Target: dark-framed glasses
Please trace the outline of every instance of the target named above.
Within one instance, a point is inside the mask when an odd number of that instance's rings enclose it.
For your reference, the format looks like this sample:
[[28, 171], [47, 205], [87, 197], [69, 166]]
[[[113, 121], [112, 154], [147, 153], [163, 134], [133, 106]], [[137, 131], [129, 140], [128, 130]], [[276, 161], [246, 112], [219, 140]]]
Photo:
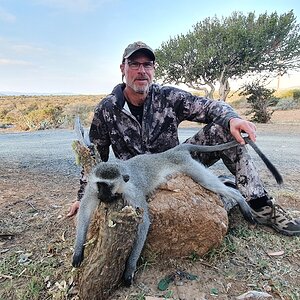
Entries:
[[154, 67], [154, 62], [152, 61], [145, 62], [141, 63], [136, 61], [127, 61], [127, 63], [130, 69], [135, 70], [139, 70], [141, 65], [142, 65], [145, 70], [152, 70]]

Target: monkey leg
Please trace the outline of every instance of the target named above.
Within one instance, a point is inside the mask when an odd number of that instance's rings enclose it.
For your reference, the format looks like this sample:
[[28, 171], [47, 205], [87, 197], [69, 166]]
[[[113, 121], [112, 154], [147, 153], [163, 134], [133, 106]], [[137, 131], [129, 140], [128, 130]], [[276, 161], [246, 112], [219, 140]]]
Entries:
[[229, 201], [233, 199], [237, 202], [242, 213], [246, 220], [254, 225], [255, 221], [250, 207], [247, 203], [245, 199], [238, 190], [228, 187], [221, 182], [218, 177], [206, 168], [200, 163], [191, 158], [187, 168], [185, 168], [184, 173], [189, 176], [195, 181], [201, 185], [205, 188], [222, 196]]
[[144, 208], [143, 219], [143, 223], [139, 224], [137, 233], [136, 238], [133, 245], [132, 250], [128, 259], [126, 263], [126, 266], [124, 274], [124, 282], [126, 286], [130, 286], [133, 282], [134, 274], [136, 270], [137, 266], [137, 263], [144, 246], [147, 236], [150, 225], [150, 222], [148, 210], [146, 206]]

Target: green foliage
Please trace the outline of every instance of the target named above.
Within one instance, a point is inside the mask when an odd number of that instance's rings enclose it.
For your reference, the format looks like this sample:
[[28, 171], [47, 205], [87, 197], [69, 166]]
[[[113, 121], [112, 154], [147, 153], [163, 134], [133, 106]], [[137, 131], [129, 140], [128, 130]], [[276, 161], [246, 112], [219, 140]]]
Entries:
[[274, 108], [274, 110], [289, 110], [298, 109], [300, 108], [300, 104], [299, 102], [292, 99], [280, 99]]
[[243, 86], [243, 90], [240, 94], [248, 97], [246, 98], [252, 109], [247, 114], [253, 114], [251, 120], [260, 123], [267, 123], [271, 118], [273, 111], [270, 111], [269, 108], [275, 102], [273, 95], [276, 90], [271, 90], [264, 87], [258, 80], [250, 84], [246, 84]]
[[293, 99], [299, 101], [300, 101], [300, 90], [298, 89], [297, 89], [293, 91]]
[[219, 95], [221, 99], [225, 100], [230, 90], [228, 79], [236, 79], [263, 72], [269, 76], [283, 74], [292, 69], [300, 69], [300, 25], [295, 23], [296, 18], [291, 10], [290, 12], [280, 15], [275, 12], [270, 14], [265, 13], [256, 17], [252, 12], [245, 15], [239, 12], [235, 12], [229, 17], [218, 19], [217, 17], [207, 18], [195, 25], [191, 31], [184, 35], [178, 35], [161, 44], [160, 48], [156, 50], [158, 64], [156, 76], [166, 83], [183, 83], [192, 88], [200, 90], [210, 88], [208, 96], [213, 98], [216, 83], [220, 83]]
[[63, 123], [62, 107], [58, 106], [53, 106], [55, 107], [47, 107], [39, 109], [34, 110], [30, 110], [27, 114], [23, 114], [23, 119], [28, 129], [33, 129], [37, 130], [53, 128], [57, 128]]

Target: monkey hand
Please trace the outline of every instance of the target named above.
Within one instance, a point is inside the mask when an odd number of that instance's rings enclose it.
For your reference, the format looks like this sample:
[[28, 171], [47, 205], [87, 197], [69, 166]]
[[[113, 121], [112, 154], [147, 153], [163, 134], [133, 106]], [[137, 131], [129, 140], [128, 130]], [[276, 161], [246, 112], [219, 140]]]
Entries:
[[131, 258], [132, 257], [129, 257], [126, 264], [125, 270], [123, 274], [123, 279], [124, 285], [128, 287], [132, 285], [136, 269], [136, 262], [132, 261]]
[[130, 287], [132, 285], [133, 281], [134, 273], [130, 274], [129, 275], [127, 271], [126, 273], [126, 269], [123, 276], [124, 285], [128, 287]]
[[73, 257], [72, 266], [76, 268], [80, 267], [81, 264], [84, 258], [84, 248], [83, 248], [79, 251], [75, 251]]

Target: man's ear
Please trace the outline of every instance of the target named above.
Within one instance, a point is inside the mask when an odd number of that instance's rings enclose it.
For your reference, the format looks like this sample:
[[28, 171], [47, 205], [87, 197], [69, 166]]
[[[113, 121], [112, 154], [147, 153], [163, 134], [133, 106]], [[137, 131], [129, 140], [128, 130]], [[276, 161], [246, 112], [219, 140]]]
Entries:
[[124, 75], [124, 71], [125, 65], [123, 62], [121, 65], [120, 63], [120, 68], [122, 75]]

